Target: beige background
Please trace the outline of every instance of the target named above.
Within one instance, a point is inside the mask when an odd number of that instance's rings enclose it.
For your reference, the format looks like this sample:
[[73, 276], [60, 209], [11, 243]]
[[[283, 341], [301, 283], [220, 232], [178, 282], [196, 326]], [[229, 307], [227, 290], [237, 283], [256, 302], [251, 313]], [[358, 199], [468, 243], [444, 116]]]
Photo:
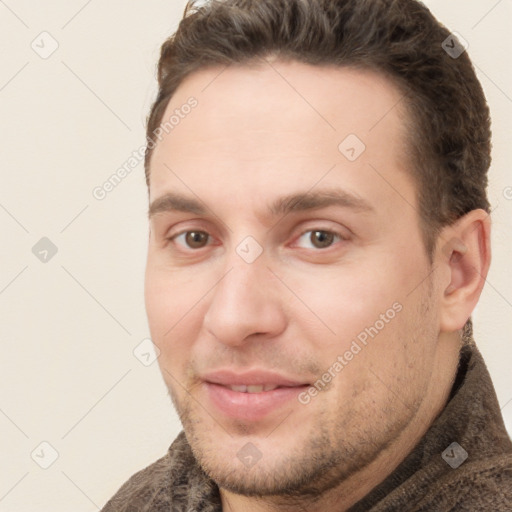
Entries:
[[[143, 279], [147, 233], [145, 187], [141, 163], [102, 201], [93, 198], [92, 190], [106, 181], [144, 142], [144, 122], [155, 91], [155, 67], [161, 42], [176, 29], [185, 1], [57, 0], [39, 3], [32, 0], [0, 0], [0, 47], [2, 51], [0, 71], [1, 163], [0, 212], [0, 350], [0, 511], [76, 512], [97, 511], [130, 475], [163, 455], [181, 428], [155, 363], [145, 367], [132, 352], [149, 335], [143, 303]], [[510, 376], [512, 357], [512, 284], [509, 267], [512, 256], [512, 171], [512, 73], [510, 68], [512, 13], [512, 1], [434, 0], [425, 2], [445, 24], [469, 41], [469, 49], [490, 102], [494, 123], [494, 155], [489, 193], [494, 210], [494, 264], [475, 316], [476, 338], [491, 371], [508, 428], [512, 433], [512, 392]], [[59, 251], [45, 263], [36, 258], [31, 248], [43, 237], [49, 238]], [[46, 470], [39, 466], [52, 463], [53, 448], [60, 455]], [[58, 47], [50, 57], [44, 54], [58, 43]]]

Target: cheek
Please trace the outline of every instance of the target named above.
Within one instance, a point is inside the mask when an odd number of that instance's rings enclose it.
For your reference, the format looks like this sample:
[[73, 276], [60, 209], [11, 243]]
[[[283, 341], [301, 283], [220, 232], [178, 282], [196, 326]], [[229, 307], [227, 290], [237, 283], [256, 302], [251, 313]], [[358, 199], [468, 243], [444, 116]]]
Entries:
[[[342, 368], [333, 380], [334, 388], [332, 399], [337, 402], [339, 408], [344, 407], [361, 415], [361, 419], [372, 415], [376, 418], [386, 418], [386, 411], [400, 410], [405, 412], [408, 407], [415, 408], [420, 397], [425, 396], [434, 359], [435, 332], [423, 323], [430, 321], [427, 317], [419, 318], [420, 309], [418, 303], [411, 301], [387, 314], [383, 311], [387, 321], [375, 321], [372, 315], [365, 317], [371, 320], [360, 322], [355, 335], [341, 339], [337, 349], [330, 350], [330, 358], [325, 359], [325, 369], [334, 363], [340, 354], [343, 359]], [[341, 332], [343, 325], [339, 324]], [[358, 328], [363, 324], [363, 329]]]
[[189, 272], [177, 271], [168, 266], [159, 251], [150, 250], [148, 256], [145, 275], [145, 304], [150, 326], [159, 338], [181, 319], [193, 305], [193, 299], [200, 287], [197, 279]]
[[173, 371], [185, 360], [189, 345], [188, 341], [192, 339], [197, 327], [194, 318], [198, 318], [198, 305], [194, 306], [197, 301], [193, 288], [193, 281], [188, 282], [181, 280], [179, 276], [168, 271], [161, 271], [148, 260], [148, 266], [146, 270], [145, 285], [145, 304], [147, 317], [152, 340], [160, 351], [159, 363]]
[[165, 274], [157, 271], [148, 260], [148, 266], [146, 270], [145, 283], [145, 305], [148, 318], [149, 326], [151, 330], [154, 342], [158, 342], [169, 328], [173, 325], [173, 317], [176, 310], [175, 298], [175, 294], [169, 292], [171, 283]]
[[376, 323], [380, 326], [380, 316], [389, 312], [385, 319], [394, 318], [396, 311], [393, 306], [400, 298], [401, 292], [398, 277], [388, 269], [377, 268], [371, 265], [353, 264], [329, 269], [324, 268], [312, 269], [306, 274], [294, 274], [290, 271], [285, 281], [294, 292], [294, 296], [289, 297], [291, 308], [289, 314], [294, 317], [295, 321], [300, 323], [303, 331], [308, 331], [323, 349], [329, 351], [329, 345], [334, 350], [342, 350], [359, 334]]

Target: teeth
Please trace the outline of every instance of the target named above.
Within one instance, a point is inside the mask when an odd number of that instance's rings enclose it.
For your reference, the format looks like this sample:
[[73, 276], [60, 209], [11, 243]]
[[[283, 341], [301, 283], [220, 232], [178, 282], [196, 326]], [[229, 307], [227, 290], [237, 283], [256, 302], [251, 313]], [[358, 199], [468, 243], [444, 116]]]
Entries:
[[247, 392], [250, 393], [259, 393], [263, 391], [264, 390], [264, 386], [262, 385], [249, 385], [251, 386], [247, 386]]
[[230, 389], [234, 391], [241, 392], [247, 392], [247, 386], [243, 385], [240, 385], [236, 386], [230, 386]]
[[279, 386], [270, 384], [264, 385], [238, 385], [228, 386], [231, 390], [239, 392], [254, 393], [259, 393], [265, 391], [270, 391], [275, 389]]

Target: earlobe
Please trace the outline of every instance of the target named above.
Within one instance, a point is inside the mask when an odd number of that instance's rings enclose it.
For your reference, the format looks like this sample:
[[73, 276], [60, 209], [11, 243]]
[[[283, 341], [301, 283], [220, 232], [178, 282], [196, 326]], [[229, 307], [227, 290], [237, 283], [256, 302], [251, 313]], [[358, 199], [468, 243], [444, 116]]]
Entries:
[[441, 323], [440, 327], [442, 332], [454, 332], [462, 328], [470, 316], [480, 297], [488, 272], [491, 258], [490, 237], [491, 224], [489, 214], [483, 210], [479, 209], [470, 212], [448, 227], [442, 232], [439, 239], [441, 247], [438, 256], [439, 265], [443, 268], [443, 275], [448, 277], [441, 287]]

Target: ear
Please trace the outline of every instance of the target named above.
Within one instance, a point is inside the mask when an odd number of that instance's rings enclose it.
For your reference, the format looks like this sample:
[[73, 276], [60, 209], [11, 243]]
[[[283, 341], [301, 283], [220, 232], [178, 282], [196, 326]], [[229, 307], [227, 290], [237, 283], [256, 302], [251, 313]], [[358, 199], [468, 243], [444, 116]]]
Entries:
[[491, 259], [490, 235], [491, 227], [491, 222], [489, 214], [481, 209], [471, 211], [443, 230], [440, 235], [438, 243], [439, 251], [437, 255], [439, 275], [443, 276], [440, 291], [440, 328], [441, 332], [452, 332], [462, 329], [477, 304], [487, 276]]

